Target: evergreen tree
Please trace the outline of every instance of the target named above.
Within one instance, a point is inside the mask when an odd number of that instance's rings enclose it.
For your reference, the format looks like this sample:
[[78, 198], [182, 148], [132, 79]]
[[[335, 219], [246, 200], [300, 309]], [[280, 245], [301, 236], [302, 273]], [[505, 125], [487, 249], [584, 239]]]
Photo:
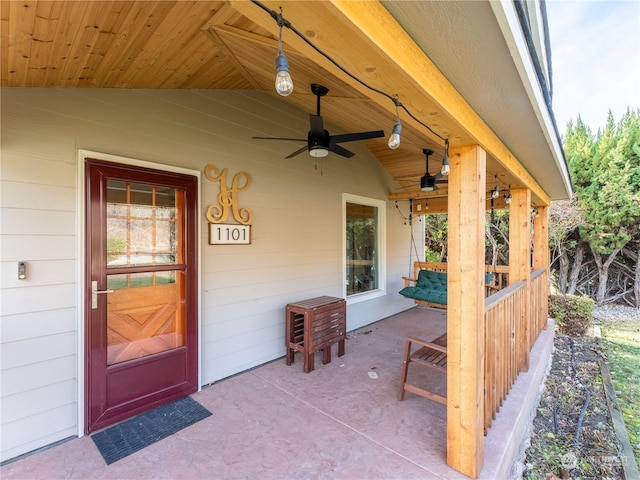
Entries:
[[579, 116], [575, 125], [569, 123], [565, 140], [565, 150], [579, 204], [583, 213], [585, 222], [579, 227], [580, 237], [589, 245], [598, 270], [598, 287], [595, 300], [599, 304], [604, 303], [609, 286], [608, 276], [610, 267], [623, 249], [637, 235], [640, 217], [640, 111], [628, 111], [616, 126], [610, 111], [605, 128], [594, 137]]

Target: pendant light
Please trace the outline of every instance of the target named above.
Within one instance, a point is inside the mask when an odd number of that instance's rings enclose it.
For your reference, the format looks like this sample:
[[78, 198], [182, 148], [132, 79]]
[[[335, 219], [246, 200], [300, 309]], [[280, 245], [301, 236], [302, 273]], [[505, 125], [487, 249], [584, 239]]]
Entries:
[[292, 93], [294, 86], [290, 75], [288, 62], [282, 51], [282, 30], [284, 23], [281, 12], [278, 19], [279, 30], [278, 49], [278, 53], [275, 62], [276, 75], [275, 84], [276, 91], [282, 96], [287, 96]]
[[441, 169], [440, 174], [441, 172], [442, 176], [446, 176], [450, 173], [449, 154], [448, 156], [449, 144], [449, 140], [445, 138], [445, 148], [443, 160]]
[[496, 180], [496, 184], [494, 188], [491, 192], [491, 198], [494, 199], [498, 198], [500, 190], [499, 188], [498, 181], [498, 175], [496, 174], [495, 176]]
[[396, 149], [399, 147], [401, 138], [400, 138], [402, 127], [399, 116], [398, 110], [399, 102], [395, 97], [394, 102], [396, 110], [396, 122], [392, 128], [392, 132], [388, 140], [388, 147], [391, 149]]

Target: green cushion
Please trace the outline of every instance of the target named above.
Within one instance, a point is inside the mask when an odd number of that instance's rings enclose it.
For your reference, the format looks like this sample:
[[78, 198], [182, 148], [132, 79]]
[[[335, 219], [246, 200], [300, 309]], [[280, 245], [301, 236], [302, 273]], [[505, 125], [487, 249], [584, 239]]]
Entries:
[[427, 302], [445, 305], [447, 304], [447, 293], [446, 291], [431, 289], [426, 289], [413, 286], [409, 286], [402, 289], [399, 293], [406, 297], [413, 299], [425, 301]]
[[407, 286], [402, 289], [399, 293], [404, 296], [407, 297], [411, 298], [415, 298], [417, 287], [413, 286]]
[[428, 282], [428, 278], [427, 274], [428, 270], [420, 270], [418, 276], [416, 284], [417, 288], [418, 287], [424, 288], [426, 285], [427, 280]]
[[447, 274], [444, 272], [439, 272], [431, 270], [420, 270], [417, 278], [416, 286], [409, 286], [402, 289], [399, 293], [410, 298], [443, 305], [447, 305]]
[[418, 280], [416, 283], [416, 287], [425, 288], [447, 288], [447, 274], [444, 272], [437, 272], [434, 270], [421, 270], [418, 273]]
[[424, 299], [429, 302], [437, 304], [447, 305], [447, 291], [428, 290]]
[[416, 287], [423, 288], [441, 290], [447, 290], [447, 274], [444, 272], [440, 272], [432, 270], [420, 270], [418, 276]]
[[447, 292], [430, 289], [424, 289], [416, 287], [410, 286], [402, 289], [399, 293], [406, 297], [413, 299], [425, 301], [427, 302], [445, 305], [447, 304]]

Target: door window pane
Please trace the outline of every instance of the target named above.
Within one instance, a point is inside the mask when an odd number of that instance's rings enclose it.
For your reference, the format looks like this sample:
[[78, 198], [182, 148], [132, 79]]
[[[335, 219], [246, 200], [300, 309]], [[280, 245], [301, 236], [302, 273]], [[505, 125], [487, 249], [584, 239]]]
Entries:
[[346, 202], [346, 237], [347, 295], [351, 295], [378, 289], [379, 285], [378, 264], [379, 240], [379, 208], [375, 206]]
[[174, 349], [185, 345], [185, 303], [182, 299], [182, 291], [184, 287], [184, 272], [176, 271], [163, 272], [107, 275], [107, 288], [114, 291], [107, 296], [107, 363], [111, 365]]
[[177, 232], [180, 228], [177, 212], [181, 190], [167, 187], [125, 182], [114, 180], [107, 180], [107, 267], [114, 267], [169, 264], [176, 264], [183, 256], [180, 245], [176, 242]]
[[163, 271], [159, 272], [149, 272], [125, 274], [112, 274], [107, 276], [107, 290], [115, 290], [125, 288], [132, 288], [156, 285], [160, 284], [175, 283], [176, 281], [176, 271]]

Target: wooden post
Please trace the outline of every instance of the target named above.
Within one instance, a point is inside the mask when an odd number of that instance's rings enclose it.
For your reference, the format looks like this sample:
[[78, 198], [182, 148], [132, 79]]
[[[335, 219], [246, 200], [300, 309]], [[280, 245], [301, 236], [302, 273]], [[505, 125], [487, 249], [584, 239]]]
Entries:
[[533, 222], [534, 228], [534, 247], [533, 268], [536, 269], [543, 268], [548, 269], [550, 260], [549, 255], [548, 227], [549, 217], [548, 206], [541, 206], [536, 208], [538, 214]]
[[527, 189], [511, 189], [512, 196], [509, 219], [509, 284], [524, 280], [527, 284], [525, 294], [523, 317], [516, 319], [516, 328], [515, 335], [517, 360], [521, 372], [529, 369], [529, 352], [530, 322], [531, 314], [530, 309], [531, 246], [531, 191]]
[[[534, 218], [534, 246], [533, 269], [546, 268], [545, 279], [548, 283], [550, 258], [548, 233], [549, 217], [549, 210], [548, 206], [537, 207], [538, 216]], [[545, 288], [545, 293], [542, 298], [539, 307], [543, 310], [538, 313], [542, 318], [543, 323], [542, 328], [546, 328], [546, 324], [548, 317], [548, 297], [549, 293], [548, 288]]]
[[484, 247], [486, 168], [486, 152], [477, 145], [454, 150], [450, 154], [448, 226], [448, 299], [447, 322], [448, 341], [447, 366], [447, 461], [449, 466], [473, 478], [479, 477], [484, 460], [484, 279], [485, 251]]

